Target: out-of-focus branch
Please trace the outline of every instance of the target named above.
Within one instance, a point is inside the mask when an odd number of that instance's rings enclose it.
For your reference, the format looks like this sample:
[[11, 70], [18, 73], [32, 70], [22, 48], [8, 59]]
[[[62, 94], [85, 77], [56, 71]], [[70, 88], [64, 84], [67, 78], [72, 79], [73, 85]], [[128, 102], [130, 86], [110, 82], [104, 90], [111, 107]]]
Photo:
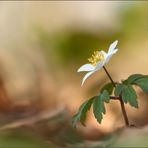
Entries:
[[54, 118], [55, 117], [59, 115], [65, 114], [67, 113], [67, 109], [64, 105], [64, 107], [62, 106], [60, 107], [54, 111], [50, 111], [52, 110], [42, 112], [34, 116], [33, 116], [23, 119], [18, 120], [7, 124], [3, 126], [0, 126], [0, 130], [15, 128], [20, 127], [26, 125], [31, 125], [38, 122], [42, 120], [46, 120], [47, 119], [49, 120]]

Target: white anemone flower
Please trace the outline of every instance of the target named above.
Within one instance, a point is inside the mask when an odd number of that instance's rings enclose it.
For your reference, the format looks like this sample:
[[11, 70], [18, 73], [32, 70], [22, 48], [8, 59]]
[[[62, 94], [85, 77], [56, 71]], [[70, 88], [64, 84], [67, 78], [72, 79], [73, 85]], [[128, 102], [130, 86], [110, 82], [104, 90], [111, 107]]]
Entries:
[[107, 53], [104, 51], [103, 50], [99, 51], [95, 51], [91, 58], [90, 58], [87, 60], [91, 63], [85, 64], [79, 68], [77, 72], [81, 72], [85, 71], [88, 72], [83, 78], [81, 86], [82, 86], [87, 78], [91, 75], [98, 70], [100, 70], [104, 65], [108, 63], [110, 59], [118, 50], [117, 48], [116, 50], [116, 46], [118, 42], [117, 40], [113, 42], [109, 47], [109, 49]]

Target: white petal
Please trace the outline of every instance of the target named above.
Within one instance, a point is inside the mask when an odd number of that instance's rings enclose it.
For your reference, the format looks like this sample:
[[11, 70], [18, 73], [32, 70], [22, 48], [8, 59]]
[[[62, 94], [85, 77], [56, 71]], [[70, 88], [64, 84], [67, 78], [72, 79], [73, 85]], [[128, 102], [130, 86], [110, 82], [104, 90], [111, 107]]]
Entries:
[[113, 55], [114, 54], [108, 54], [107, 59], [106, 57], [105, 63], [108, 63], [110, 59]]
[[89, 72], [83, 77], [83, 78], [81, 86], [82, 86], [87, 78], [95, 72], [93, 71]]
[[108, 53], [112, 53], [116, 46], [118, 42], [118, 40], [115, 41], [110, 45]]
[[108, 53], [106, 59], [105, 60], [105, 64], [109, 62], [110, 58], [119, 50], [117, 49], [115, 49], [115, 51], [114, 49], [112, 53]]
[[114, 49], [111, 54], [115, 54], [118, 50], [119, 49]]
[[96, 64], [95, 71], [100, 70], [104, 65], [106, 60], [104, 59], [100, 61]]
[[77, 70], [77, 72], [88, 71], [92, 71], [96, 68], [91, 64], [86, 64], [82, 66]]

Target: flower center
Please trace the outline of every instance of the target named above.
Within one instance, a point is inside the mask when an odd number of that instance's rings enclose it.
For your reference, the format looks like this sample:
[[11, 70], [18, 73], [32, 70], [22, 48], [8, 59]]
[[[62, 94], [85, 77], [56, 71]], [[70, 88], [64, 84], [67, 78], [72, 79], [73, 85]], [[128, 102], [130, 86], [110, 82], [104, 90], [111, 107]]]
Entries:
[[92, 65], [96, 66], [97, 62], [102, 61], [100, 60], [104, 59], [104, 56], [102, 52], [98, 51], [94, 51], [94, 52], [91, 57], [91, 58], [88, 59], [88, 60]]

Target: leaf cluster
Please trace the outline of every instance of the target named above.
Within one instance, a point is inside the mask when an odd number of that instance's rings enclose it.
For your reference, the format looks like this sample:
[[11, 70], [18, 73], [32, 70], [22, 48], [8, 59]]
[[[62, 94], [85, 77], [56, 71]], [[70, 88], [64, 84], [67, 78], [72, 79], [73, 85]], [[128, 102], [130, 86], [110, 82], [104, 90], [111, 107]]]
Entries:
[[101, 93], [100, 93], [96, 96], [95, 96], [88, 100], [83, 103], [80, 107], [78, 113], [73, 116], [72, 121], [72, 126], [75, 127], [76, 127], [77, 120], [78, 121], [80, 121], [82, 125], [86, 126], [85, 125], [85, 122], [87, 113], [90, 109], [91, 106], [93, 106], [93, 112], [95, 117], [100, 124], [103, 118], [103, 114], [105, 114], [105, 112], [106, 112], [104, 103], [107, 102], [105, 103], [109, 103], [109, 95], [107, 91], [105, 90]]
[[134, 74], [130, 76], [125, 80], [120, 83], [116, 83], [116, 84], [115, 88], [112, 83], [108, 83], [103, 86], [99, 94], [89, 99], [82, 104], [79, 109], [78, 113], [74, 115], [72, 119], [72, 123], [73, 127], [76, 127], [77, 121], [80, 121], [81, 124], [85, 126], [85, 122], [87, 114], [91, 107], [92, 105], [93, 109], [93, 112], [94, 116], [100, 124], [103, 118], [103, 114], [107, 113], [106, 112], [104, 103], [109, 103], [112, 94], [116, 97], [123, 100], [124, 103], [128, 103], [133, 107], [138, 108], [137, 94], [134, 88], [134, 86], [137, 86], [141, 88], [143, 92], [148, 93], [148, 75], [136, 74]]

